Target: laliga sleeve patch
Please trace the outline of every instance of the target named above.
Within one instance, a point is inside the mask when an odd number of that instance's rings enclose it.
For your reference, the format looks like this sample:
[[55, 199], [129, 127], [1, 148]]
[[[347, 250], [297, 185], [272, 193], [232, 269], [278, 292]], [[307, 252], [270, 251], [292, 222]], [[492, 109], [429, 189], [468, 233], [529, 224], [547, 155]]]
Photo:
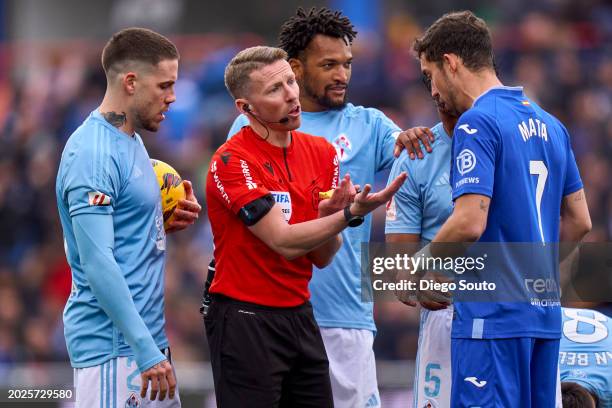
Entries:
[[250, 226], [254, 225], [262, 218], [266, 215], [275, 204], [275, 200], [271, 194], [266, 194], [268, 195], [263, 196], [248, 203], [239, 210], [238, 214], [240, 218], [246, 226]]

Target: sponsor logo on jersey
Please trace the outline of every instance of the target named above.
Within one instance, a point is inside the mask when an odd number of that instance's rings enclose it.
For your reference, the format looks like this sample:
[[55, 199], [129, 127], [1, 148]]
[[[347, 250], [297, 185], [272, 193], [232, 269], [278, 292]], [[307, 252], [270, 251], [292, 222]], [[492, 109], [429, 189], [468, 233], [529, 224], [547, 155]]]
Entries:
[[480, 180], [479, 181], [479, 177], [465, 177], [457, 182], [455, 186], [455, 188], [458, 188], [465, 184], [479, 184]]
[[380, 402], [378, 397], [376, 393], [372, 393], [369, 397], [366, 403], [365, 407], [367, 408], [380, 407]]
[[253, 181], [248, 164], [245, 160], [241, 159], [240, 161], [243, 175], [244, 175], [246, 185], [249, 190], [252, 190], [257, 188], [257, 184]]
[[470, 383], [479, 388], [480, 388], [484, 387], [487, 383], [487, 381], [485, 380], [480, 380], [480, 381], [475, 377], [471, 376], [473, 377], [467, 377], [463, 380]]
[[468, 173], [473, 170], [477, 162], [476, 157], [473, 152], [469, 149], [463, 149], [456, 158], [456, 162], [457, 168], [459, 172], [462, 176]]
[[345, 161], [348, 157], [348, 153], [352, 150], [352, 144], [346, 134], [341, 133], [332, 143], [336, 150], [338, 157], [339, 161], [341, 162]]
[[386, 220], [389, 221], [395, 221], [397, 218], [396, 204], [393, 196], [390, 201], [387, 202], [386, 207]]
[[211, 164], [211, 166], [210, 171], [214, 173], [215, 172], [217, 171], [217, 164], [216, 160], [213, 160]]
[[289, 192], [279, 191], [271, 191], [271, 193], [276, 202], [280, 207], [283, 214], [287, 223], [290, 220], [292, 215], [292, 208], [291, 197]]
[[221, 159], [226, 166], [229, 161], [231, 156], [231, 153], [226, 151], [220, 154]]
[[472, 129], [468, 126], [470, 125], [466, 123], [467, 124], [463, 124], [457, 128], [463, 130], [464, 132], [471, 135], [476, 133], [479, 131], [476, 129]]
[[450, 184], [450, 178], [448, 173], [446, 172], [444, 172], [436, 181], [434, 185], [437, 186], [449, 186]]
[[88, 192], [88, 202], [90, 206], [106, 206], [110, 205], [111, 201], [111, 197], [102, 193], [98, 191], [94, 191], [92, 192]]
[[264, 163], [264, 166], [269, 173], [273, 176], [274, 176], [274, 170], [271, 163], [268, 161]]

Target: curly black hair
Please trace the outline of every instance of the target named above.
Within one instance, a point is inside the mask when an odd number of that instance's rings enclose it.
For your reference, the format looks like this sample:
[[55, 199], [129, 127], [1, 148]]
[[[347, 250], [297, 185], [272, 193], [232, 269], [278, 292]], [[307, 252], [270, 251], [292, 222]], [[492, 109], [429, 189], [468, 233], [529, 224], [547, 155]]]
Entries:
[[301, 52], [305, 50], [315, 35], [320, 34], [336, 38], [343, 38], [349, 46], [357, 34], [353, 26], [348, 17], [342, 15], [342, 11], [333, 11], [325, 7], [317, 9], [313, 6], [308, 13], [301, 7], [297, 9], [296, 14], [284, 23], [279, 34], [279, 47], [286, 51], [289, 58], [298, 58]]

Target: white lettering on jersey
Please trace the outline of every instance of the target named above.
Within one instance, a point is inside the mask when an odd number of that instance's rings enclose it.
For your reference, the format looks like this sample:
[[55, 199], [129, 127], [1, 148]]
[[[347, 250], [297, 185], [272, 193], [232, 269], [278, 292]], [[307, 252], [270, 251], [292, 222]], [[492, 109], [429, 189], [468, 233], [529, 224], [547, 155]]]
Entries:
[[217, 173], [217, 164], [216, 160], [214, 160], [211, 165], [211, 171], [213, 174], [213, 178], [215, 182], [215, 184], [219, 192], [222, 197], [226, 202], [229, 206], [231, 203], [229, 197], [224, 188], [223, 184], [220, 179]]
[[253, 181], [248, 164], [246, 161], [241, 159], [240, 161], [247, 188], [250, 190], [257, 188], [257, 184]]
[[527, 142], [531, 137], [536, 136], [541, 138], [545, 141], [548, 141], [547, 131], [547, 127], [545, 122], [540, 121], [539, 119], [535, 119], [529, 118], [527, 122], [523, 121], [517, 125], [522, 138], [524, 142]]
[[292, 215], [292, 210], [291, 197], [289, 192], [279, 191], [270, 191], [277, 204], [279, 205], [287, 223], [289, 221]]

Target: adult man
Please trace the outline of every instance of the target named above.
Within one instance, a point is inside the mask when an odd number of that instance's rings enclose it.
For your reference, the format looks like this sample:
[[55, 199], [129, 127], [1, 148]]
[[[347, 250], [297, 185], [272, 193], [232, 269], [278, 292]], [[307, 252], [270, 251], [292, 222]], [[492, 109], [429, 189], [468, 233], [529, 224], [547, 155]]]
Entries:
[[[282, 49], [268, 47], [252, 47], [237, 54], [227, 66], [225, 76], [226, 85], [240, 111], [248, 114], [250, 125], [242, 128], [234, 137], [218, 149], [212, 159], [207, 181], [207, 203], [215, 244], [216, 273], [210, 290], [213, 300], [205, 320], [209, 343], [218, 406], [261, 406], [324, 407], [333, 405], [325, 350], [309, 302], [308, 283], [312, 275], [312, 264], [322, 267], [328, 264], [342, 243], [339, 233], [348, 226], [359, 226], [363, 221], [363, 217], [390, 198], [407, 177], [403, 173], [383, 191], [370, 195], [368, 183], [357, 195], [348, 175], [338, 184], [338, 161], [335, 149], [323, 139], [295, 131], [300, 125], [301, 111], [297, 81]], [[318, 193], [336, 187], [331, 199], [319, 202]]]
[[[405, 171], [409, 177], [392, 199], [387, 208], [386, 225], [386, 241], [392, 243], [412, 243], [415, 251], [419, 243], [425, 244], [431, 241], [452, 212], [452, 190], [449, 183], [451, 168], [452, 134], [457, 118], [437, 107], [442, 121], [431, 128], [435, 138], [431, 146], [433, 151], [421, 160], [415, 161], [410, 160], [408, 152], [403, 152], [393, 165], [389, 179], [395, 179], [395, 175]], [[452, 307], [437, 310], [429, 310], [424, 307], [421, 311], [421, 319], [414, 384], [414, 407], [426, 407], [428, 403], [433, 406], [446, 407], [450, 405], [451, 372], [450, 361], [450, 339], [453, 311]], [[414, 306], [408, 298], [399, 297], [402, 301]], [[436, 305], [424, 305], [436, 309]]]
[[[591, 227], [581, 182], [565, 128], [553, 117], [523, 95], [522, 88], [504, 88], [495, 74], [490, 34], [485, 23], [469, 11], [442, 15], [415, 43], [414, 48], [420, 60], [422, 72], [431, 87], [432, 97], [443, 109], [460, 116], [453, 133], [453, 156], [455, 160], [451, 170], [454, 211], [431, 242], [538, 242], [579, 241]], [[452, 370], [451, 406], [490, 406], [552, 407], [555, 403], [557, 362], [561, 324], [560, 306], [533, 305], [526, 302], [489, 303], [477, 302], [455, 302], [451, 344]], [[502, 247], [499, 254], [504, 269], [498, 272], [514, 287], [523, 288], [523, 271], [515, 267], [517, 261], [508, 256]], [[425, 257], [447, 255], [438, 248], [428, 246], [419, 254]], [[434, 300], [441, 308], [449, 303], [443, 300]]]
[[[69, 138], [62, 155], [56, 183], [56, 195], [65, 241], [66, 255], [72, 271], [72, 290], [64, 311], [65, 334], [70, 358], [75, 371], [76, 405], [82, 407], [140, 404], [139, 397], [144, 398], [151, 381], [150, 400], [160, 397], [154, 406], [180, 406], [164, 325], [163, 303], [165, 243], [159, 186], [146, 150], [137, 130], [157, 131], [171, 103], [175, 101], [174, 86], [177, 76], [179, 55], [174, 44], [159, 34], [142, 28], [129, 28], [114, 34], [102, 51], [102, 63], [107, 79], [107, 89], [102, 103]], [[182, 200], [168, 231], [180, 230], [193, 223], [201, 209], [193, 194], [191, 184], [186, 181], [187, 200]]]
[[[351, 44], [357, 34], [348, 18], [326, 8], [312, 9], [307, 13], [301, 8], [282, 26], [279, 36], [280, 47], [285, 50], [301, 90], [300, 102], [303, 109], [301, 131], [325, 137], [336, 149], [340, 163], [340, 174], [350, 173], [352, 181], [360, 185], [373, 182], [376, 171], [390, 168], [393, 162], [394, 149], [397, 155], [404, 145], [413, 146], [407, 134], [377, 109], [347, 104], [347, 91], [351, 76], [352, 55]], [[321, 270], [315, 269], [310, 286], [315, 317], [321, 331], [329, 362], [335, 407], [379, 406], [380, 400], [377, 384], [375, 360], [372, 348], [375, 329], [373, 317], [373, 303], [362, 301], [360, 268], [361, 244], [370, 240], [371, 218], [367, 217], [363, 226], [342, 231], [344, 243], [332, 263]], [[249, 119], [242, 114], [235, 121], [228, 136], [233, 136]], [[344, 358], [348, 353], [355, 358]], [[426, 140], [428, 135], [422, 134]]]
[[608, 408], [612, 406], [612, 335], [612, 318], [594, 310], [567, 308], [563, 308], [563, 322], [559, 361], [563, 407], [575, 408], [590, 407]]

